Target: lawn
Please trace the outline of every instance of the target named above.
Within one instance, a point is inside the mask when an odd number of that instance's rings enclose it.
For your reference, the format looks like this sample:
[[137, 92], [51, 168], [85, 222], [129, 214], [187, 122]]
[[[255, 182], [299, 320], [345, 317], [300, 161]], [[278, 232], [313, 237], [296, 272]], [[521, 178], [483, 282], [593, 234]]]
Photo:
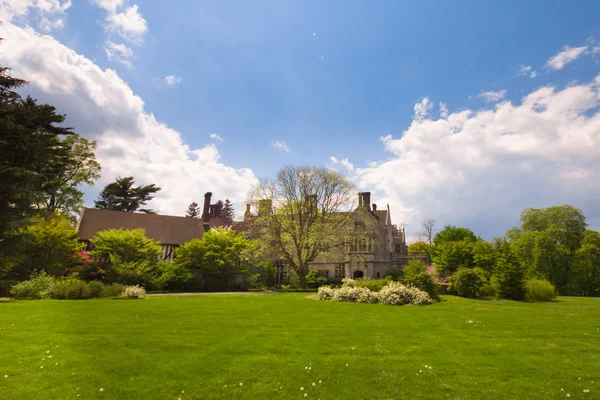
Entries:
[[188, 297], [155, 297], [142, 300], [27, 301], [0, 303], [0, 399], [278, 399], [361, 399], [566, 399], [600, 399], [600, 298], [561, 298], [555, 303], [536, 304], [502, 301], [480, 301], [445, 296], [442, 303], [422, 307], [337, 303], [307, 299], [305, 293], [263, 295], [212, 295]]

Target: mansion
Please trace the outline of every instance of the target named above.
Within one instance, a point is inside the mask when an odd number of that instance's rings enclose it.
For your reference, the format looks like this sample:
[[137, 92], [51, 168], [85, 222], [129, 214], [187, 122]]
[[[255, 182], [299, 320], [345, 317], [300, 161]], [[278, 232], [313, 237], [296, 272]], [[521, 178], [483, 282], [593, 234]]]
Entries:
[[[341, 251], [335, 254], [324, 253], [309, 266], [333, 281], [345, 278], [367, 278], [376, 279], [385, 276], [386, 271], [399, 270], [411, 259], [416, 258], [428, 262], [427, 255], [409, 255], [404, 230], [391, 223], [391, 214], [389, 205], [384, 210], [379, 209], [375, 203], [371, 204], [370, 192], [360, 192], [358, 196], [358, 207], [352, 211], [338, 214], [358, 226], [369, 226], [369, 235], [347, 242]], [[208, 192], [205, 196], [202, 217], [198, 219], [163, 215], [135, 213], [89, 208], [83, 208], [77, 224], [77, 230], [80, 240], [89, 244], [91, 239], [100, 231], [110, 229], [144, 229], [146, 236], [160, 243], [163, 249], [161, 259], [172, 260], [174, 256], [174, 249], [189, 240], [201, 238], [203, 233], [214, 227], [223, 227], [228, 226], [239, 232], [248, 231], [254, 217], [248, 204], [242, 221], [228, 223], [220, 214], [220, 209], [217, 204], [210, 204], [212, 193]], [[275, 260], [277, 270], [276, 281], [280, 284], [287, 284], [290, 271], [283, 260]], [[259, 214], [270, 211], [270, 204], [266, 206], [259, 205]]]

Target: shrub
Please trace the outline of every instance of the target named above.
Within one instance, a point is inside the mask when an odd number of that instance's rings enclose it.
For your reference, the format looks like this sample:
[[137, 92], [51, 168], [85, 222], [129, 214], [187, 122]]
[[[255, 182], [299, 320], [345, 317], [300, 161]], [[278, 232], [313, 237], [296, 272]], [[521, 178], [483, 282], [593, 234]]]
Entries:
[[331, 300], [333, 296], [334, 292], [334, 290], [326, 286], [320, 286], [318, 290], [318, 296], [319, 300]]
[[105, 285], [102, 283], [98, 281], [92, 281], [88, 283], [88, 285], [90, 292], [90, 298], [97, 298], [102, 297], [102, 295]]
[[524, 270], [522, 266], [517, 263], [503, 259], [499, 259], [496, 265], [496, 274], [493, 276], [492, 283], [499, 297], [506, 299], [521, 300], [525, 297], [525, 293]]
[[494, 287], [491, 283], [485, 283], [481, 288], [479, 294], [482, 297], [488, 298], [492, 298], [496, 296], [496, 291]]
[[47, 275], [45, 271], [42, 271], [38, 274], [35, 273], [31, 275], [30, 280], [21, 282], [12, 287], [11, 292], [17, 299], [42, 299], [49, 298], [55, 284], [53, 276]]
[[397, 282], [391, 282], [378, 293], [378, 299], [381, 304], [400, 305], [409, 304], [420, 305], [424, 305], [431, 304], [431, 299], [427, 293], [414, 287], [407, 287]]
[[386, 279], [364, 279], [362, 278], [354, 281], [355, 287], [366, 288], [374, 292], [378, 292], [384, 287], [391, 281], [392, 281], [391, 277]]
[[342, 281], [342, 287], [356, 287], [356, 282], [354, 279], [348, 278], [343, 278]]
[[134, 299], [141, 299], [145, 298], [146, 290], [138, 285], [134, 285], [136, 286], [125, 286], [123, 290], [122, 295], [123, 296]]
[[0, 280], [0, 297], [6, 297], [10, 296], [11, 292], [11, 288], [19, 283], [19, 281], [13, 280]]
[[78, 279], [68, 278], [63, 279], [56, 281], [50, 294], [50, 297], [56, 299], [86, 299], [90, 298], [91, 292], [90, 288], [87, 283]]
[[450, 282], [449, 291], [459, 296], [472, 298], [479, 297], [481, 289], [486, 282], [485, 272], [480, 268], [473, 268], [473, 269], [461, 267], [451, 276]]
[[526, 293], [525, 296], [526, 300], [531, 301], [553, 301], [556, 296], [555, 286], [550, 283], [549, 281], [541, 279], [532, 279], [526, 281], [525, 286]]
[[155, 263], [162, 251], [160, 244], [153, 240], [146, 237], [143, 229], [124, 230], [122, 229], [109, 229], [98, 233], [91, 241], [93, 245], [93, 249], [90, 253], [95, 259], [106, 261], [116, 255], [122, 262], [141, 262], [146, 261]]
[[333, 301], [340, 302], [356, 302], [359, 295], [358, 288], [350, 286], [342, 286], [341, 288], [335, 289], [332, 298]]
[[326, 285], [328, 281], [327, 278], [322, 275], [319, 271], [312, 269], [307, 273], [307, 274], [305, 278], [306, 280], [306, 284], [308, 288], [317, 288], [321, 286]]
[[404, 266], [402, 270], [404, 276], [413, 276], [422, 273], [426, 272], [427, 266], [423, 261], [416, 259], [412, 259], [408, 261], [407, 265]]
[[387, 270], [384, 275], [384, 279], [390, 279], [393, 281], [397, 281], [401, 278], [402, 274], [402, 272], [395, 270]]
[[118, 283], [114, 283], [110, 285], [103, 285], [101, 296], [102, 297], [114, 297], [121, 296], [124, 290], [124, 286]]
[[427, 293], [431, 298], [435, 300], [439, 300], [438, 292], [440, 286], [434, 276], [426, 272], [423, 272], [412, 276], [408, 276], [402, 279], [402, 283], [405, 285], [415, 287]]
[[378, 297], [377, 293], [372, 291], [369, 289], [365, 287], [358, 287], [354, 289], [357, 291], [356, 303], [377, 303], [378, 301]]

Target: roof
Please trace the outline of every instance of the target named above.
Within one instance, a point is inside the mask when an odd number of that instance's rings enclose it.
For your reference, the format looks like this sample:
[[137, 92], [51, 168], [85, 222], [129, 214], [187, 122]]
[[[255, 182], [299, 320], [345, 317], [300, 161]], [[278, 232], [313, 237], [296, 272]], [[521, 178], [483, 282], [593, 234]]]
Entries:
[[[150, 238], [155, 240], [162, 244], [166, 244], [179, 245], [193, 239], [200, 238], [204, 232], [203, 223], [201, 219], [174, 216], [151, 214], [135, 213], [89, 208], [83, 208], [77, 226], [78, 236], [83, 240], [89, 240], [96, 235], [97, 232], [109, 229], [132, 229], [141, 228], [145, 230], [145, 235]], [[216, 221], [211, 221], [211, 226], [214, 226]]]

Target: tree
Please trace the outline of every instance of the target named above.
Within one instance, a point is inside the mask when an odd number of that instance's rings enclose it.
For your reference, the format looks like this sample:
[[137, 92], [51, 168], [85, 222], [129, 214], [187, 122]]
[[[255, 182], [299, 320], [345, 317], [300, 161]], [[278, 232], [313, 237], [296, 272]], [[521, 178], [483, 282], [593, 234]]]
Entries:
[[569, 205], [548, 207], [544, 209], [529, 208], [524, 210], [521, 214], [521, 228], [523, 232], [531, 232], [535, 231], [539, 232], [552, 230], [552, 234], [553, 240], [564, 245], [572, 252], [576, 251], [585, 233], [586, 227], [585, 217], [581, 210]]
[[421, 226], [423, 230], [421, 234], [426, 238], [430, 246], [431, 244], [432, 246], [433, 235], [436, 222], [436, 220], [434, 219], [425, 219], [421, 221]]
[[433, 260], [437, 267], [439, 267], [439, 272], [445, 275], [451, 275], [460, 268], [473, 268], [475, 265], [474, 261], [473, 248], [474, 242], [467, 238], [459, 241], [449, 241], [436, 245], [436, 252]]
[[521, 300], [525, 297], [525, 289], [524, 268], [519, 263], [515, 262], [508, 258], [500, 257], [497, 261], [495, 268], [496, 272], [492, 279], [492, 283], [499, 297], [506, 299]]
[[199, 218], [201, 215], [201, 211], [200, 207], [197, 202], [193, 202], [189, 204], [187, 209], [185, 213], [185, 216], [189, 218]]
[[281, 257], [298, 276], [301, 288], [306, 288], [306, 277], [310, 264], [319, 256], [335, 248], [342, 249], [354, 230], [365, 231], [351, 223], [351, 216], [347, 213], [339, 213], [346, 206], [350, 205], [355, 192], [354, 185], [346, 178], [331, 169], [306, 166], [289, 166], [280, 170], [274, 179], [262, 181], [250, 197], [259, 210], [259, 215], [253, 225], [254, 232], [263, 250], [273, 257]]
[[77, 135], [71, 135], [62, 140], [62, 144], [66, 146], [68, 150], [67, 158], [61, 170], [55, 175], [49, 178], [43, 186], [43, 195], [38, 203], [38, 207], [52, 213], [57, 212], [71, 216], [73, 220], [79, 209], [83, 204], [83, 193], [79, 188], [82, 184], [93, 185], [95, 180], [101, 177], [99, 173], [101, 168], [100, 164], [96, 161], [94, 152], [96, 148], [96, 142], [88, 140]]
[[154, 210], [141, 208], [141, 207], [154, 198], [154, 194], [162, 189], [153, 184], [134, 187], [135, 182], [133, 177], [119, 178], [116, 181], [107, 185], [99, 195], [99, 200], [95, 201], [96, 208], [118, 211], [134, 212], [139, 211], [150, 214], [154, 214]]
[[203, 234], [202, 239], [194, 239], [185, 243], [176, 249], [176, 255], [173, 264], [180, 268], [185, 268], [191, 271], [200, 281], [202, 288], [206, 290], [225, 289], [236, 276], [242, 275], [246, 270], [244, 261], [253, 246], [253, 242], [245, 238], [244, 233], [236, 233], [233, 229], [221, 228], [214, 228]]
[[456, 242], [461, 240], [476, 241], [477, 237], [475, 235], [470, 229], [462, 227], [458, 227], [449, 225], [442, 230], [436, 234], [433, 240], [433, 245], [436, 246], [446, 242], [452, 241]]
[[94, 248], [89, 252], [95, 260], [102, 260], [105, 264], [109, 262], [112, 256], [117, 256], [121, 262], [139, 262], [143, 261], [156, 262], [163, 251], [160, 244], [154, 240], [146, 237], [144, 229], [123, 230], [125, 229], [112, 229], [98, 232], [95, 237], [90, 240]]
[[221, 215], [227, 222], [231, 223], [234, 221], [235, 217], [235, 210], [233, 206], [233, 205], [229, 199], [226, 199], [226, 200], [221, 211]]
[[485, 271], [480, 268], [467, 268], [461, 267], [454, 273], [450, 279], [449, 291], [458, 295], [458, 296], [475, 298], [480, 296], [482, 287], [486, 284], [487, 280]]
[[600, 232], [590, 230], [586, 230], [583, 237], [580, 248], [576, 251], [570, 273], [568, 289], [569, 293], [587, 296], [596, 296], [600, 295]]
[[419, 241], [414, 243], [413, 243], [408, 246], [408, 251], [409, 255], [411, 255], [427, 253], [429, 249], [430, 245], [427, 243], [423, 241]]

